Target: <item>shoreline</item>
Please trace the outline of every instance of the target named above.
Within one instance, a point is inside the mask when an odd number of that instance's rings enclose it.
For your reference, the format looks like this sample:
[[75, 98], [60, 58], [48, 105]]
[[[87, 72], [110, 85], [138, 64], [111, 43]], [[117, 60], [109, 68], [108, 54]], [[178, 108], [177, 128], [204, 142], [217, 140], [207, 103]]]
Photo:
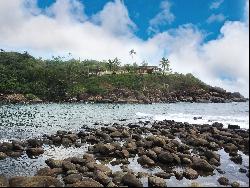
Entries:
[[[1, 149], [5, 148], [6, 157], [16, 157], [24, 154], [35, 158], [43, 155], [44, 151], [44, 145], [50, 145], [54, 147], [62, 146], [66, 148], [69, 147], [81, 148], [83, 145], [88, 144], [88, 154], [82, 153], [83, 157], [69, 157], [68, 159], [60, 160], [50, 159], [45, 162], [48, 166], [38, 170], [37, 176], [19, 178], [13, 177], [6, 180], [13, 186], [16, 180], [20, 180], [21, 185], [29, 186], [31, 182], [37, 186], [46, 181], [50, 185], [64, 186], [67, 185], [74, 186], [89, 185], [87, 186], [129, 185], [138, 186], [145, 185], [145, 177], [149, 186], [157, 186], [167, 185], [170, 178], [175, 178], [177, 182], [184, 178], [194, 180], [205, 177], [209, 174], [218, 180], [220, 186], [223, 182], [228, 185], [237, 184], [237, 182], [231, 182], [230, 174], [224, 173], [222, 168], [224, 160], [218, 153], [222, 148], [228, 155], [231, 162], [240, 168], [241, 166], [243, 153], [249, 157], [249, 130], [242, 129], [236, 125], [231, 125], [227, 128], [223, 128], [223, 124], [219, 123], [213, 123], [212, 125], [202, 124], [192, 124], [167, 120], [163, 121], [152, 122], [146, 121], [141, 125], [137, 123], [121, 124], [116, 123], [98, 128], [92, 128], [87, 126], [78, 132], [59, 131], [55, 134], [51, 135], [46, 135], [41, 139], [32, 139], [22, 142], [15, 141], [10, 144], [5, 144], [1, 143]], [[142, 169], [147, 169], [157, 167], [161, 169], [160, 173], [148, 174], [141, 174], [129, 168], [130, 158], [135, 159]], [[122, 166], [119, 172], [113, 172], [108, 166], [97, 163], [97, 160], [104, 161], [108, 158], [117, 159], [110, 162], [115, 166], [119, 164]], [[246, 171], [245, 176], [249, 177], [249, 162], [247, 167], [240, 171]], [[181, 172], [174, 170], [176, 167], [181, 168]]]

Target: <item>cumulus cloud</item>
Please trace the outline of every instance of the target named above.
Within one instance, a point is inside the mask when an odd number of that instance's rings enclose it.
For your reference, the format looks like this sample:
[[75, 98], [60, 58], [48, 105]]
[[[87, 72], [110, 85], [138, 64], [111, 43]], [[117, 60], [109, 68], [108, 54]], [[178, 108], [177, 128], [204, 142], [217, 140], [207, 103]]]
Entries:
[[[42, 11], [34, 4], [30, 4], [24, 3], [32, 0], [9, 0], [7, 1], [0, 1], [0, 47], [6, 50], [26, 50], [37, 56], [47, 57], [51, 55], [64, 55], [71, 52], [74, 57], [84, 59], [93, 59], [102, 60], [117, 57], [125, 63], [131, 63], [135, 61], [139, 63], [145, 60], [153, 65], [159, 65], [159, 60], [164, 56], [170, 59], [171, 66], [175, 72], [191, 73], [198, 77], [203, 81], [214, 86], [219, 86], [231, 91], [239, 91], [246, 96], [249, 94], [249, 51], [249, 31], [248, 22], [232, 21], [225, 22], [220, 31], [220, 36], [216, 39], [204, 43], [205, 33], [192, 24], [187, 24], [159, 33], [154, 34], [151, 38], [144, 40], [137, 37], [134, 33], [136, 26], [130, 18], [126, 6], [119, 0], [107, 3], [100, 12], [88, 18], [84, 13], [84, 5], [80, 4], [78, 0], [60, 0], [60, 5], [58, 0], [44, 11]], [[137, 53], [133, 60], [129, 55], [130, 49], [134, 49]]]
[[217, 1], [213, 1], [210, 5], [209, 8], [212, 9], [218, 9], [224, 1], [225, 0], [215, 0]]
[[216, 22], [222, 22], [226, 20], [226, 18], [223, 14], [219, 13], [221, 14], [213, 14], [209, 16], [206, 22], [210, 24]]
[[174, 21], [175, 17], [173, 13], [171, 11], [171, 3], [167, 0], [163, 1], [162, 1], [160, 5], [161, 11], [153, 18], [149, 21], [149, 26], [148, 30], [149, 34], [151, 32], [155, 33], [159, 32], [159, 26], [161, 26], [165, 25], [170, 24]]

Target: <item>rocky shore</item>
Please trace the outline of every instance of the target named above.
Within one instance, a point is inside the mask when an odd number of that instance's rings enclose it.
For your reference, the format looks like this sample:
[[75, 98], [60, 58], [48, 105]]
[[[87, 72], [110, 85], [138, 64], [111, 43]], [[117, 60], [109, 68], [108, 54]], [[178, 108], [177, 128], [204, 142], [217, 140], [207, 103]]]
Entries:
[[[0, 187], [5, 186], [16, 187], [14, 186], [29, 187], [36, 186], [47, 187], [52, 186], [61, 187], [65, 186], [70, 187], [114, 187], [118, 186], [139, 187], [145, 186], [162, 187], [168, 186], [168, 181], [173, 177], [180, 182], [183, 178], [191, 180], [195, 180], [201, 177], [212, 176], [219, 172], [219, 177], [216, 176], [218, 185], [237, 187], [242, 185], [237, 181], [232, 181], [222, 167], [223, 160], [218, 151], [222, 150], [226, 152], [233, 163], [240, 166], [233, 173], [239, 172], [245, 174], [245, 178], [249, 178], [249, 166], [241, 167], [243, 153], [248, 156], [249, 154], [249, 130], [243, 129], [236, 125], [230, 125], [225, 129], [222, 124], [216, 122], [211, 125], [206, 124], [202, 125], [177, 122], [168, 120], [163, 121], [151, 122], [148, 121], [134, 124], [122, 124], [104, 125], [99, 128], [83, 127], [81, 131], [77, 132], [59, 131], [53, 135], [43, 135], [43, 137], [21, 141], [4, 142], [0, 144], [0, 160], [4, 160], [9, 157], [17, 158], [23, 155], [28, 155], [31, 159], [44, 154], [44, 145], [58, 146], [62, 145], [66, 147], [72, 146], [78, 148], [88, 144], [88, 152], [83, 154], [82, 157], [69, 157], [62, 160], [58, 160], [51, 158], [46, 160], [47, 167], [38, 170], [35, 176], [27, 177], [16, 176], [14, 177], [6, 177], [0, 174]], [[142, 169], [149, 169], [157, 167], [161, 170], [153, 173], [137, 172], [129, 166], [131, 158], [137, 160]], [[120, 170], [113, 171], [107, 164], [106, 160], [112, 166], [119, 166]], [[191, 186], [202, 186], [194, 182]]]
[[66, 98], [60, 101], [48, 101], [44, 98], [43, 100], [37, 97], [30, 99], [26, 97], [22, 94], [0, 94], [0, 102], [5, 103], [30, 103], [53, 102], [83, 102], [106, 103], [137, 103], [141, 104], [162, 103], [190, 102], [203, 103], [218, 103], [241, 102], [245, 102], [249, 100], [237, 92], [232, 93], [217, 87], [211, 87], [207, 90], [201, 89], [192, 89], [180, 91], [170, 92], [165, 92], [158, 89], [153, 90], [145, 90], [144, 92], [140, 92], [135, 90], [121, 89], [115, 89], [105, 94], [100, 95], [96, 95], [84, 93], [72, 98]]

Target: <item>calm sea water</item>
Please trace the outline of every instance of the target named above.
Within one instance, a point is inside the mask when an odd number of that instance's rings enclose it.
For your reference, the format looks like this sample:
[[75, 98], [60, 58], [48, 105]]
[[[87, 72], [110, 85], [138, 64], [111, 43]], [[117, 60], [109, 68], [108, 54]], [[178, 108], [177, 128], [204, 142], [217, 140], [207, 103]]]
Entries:
[[[210, 124], [216, 121], [222, 123], [226, 126], [229, 124], [235, 124], [239, 125], [243, 128], [249, 128], [249, 102], [243, 103], [220, 103], [216, 104], [188, 103], [155, 104], [150, 105], [138, 104], [87, 104], [83, 103], [45, 104], [19, 105], [0, 105], [0, 141], [14, 139], [24, 139], [32, 137], [38, 137], [44, 134], [53, 134], [58, 130], [79, 130], [83, 125], [99, 126], [108, 123], [118, 122], [122, 119], [126, 119], [126, 123], [148, 120], [152, 121], [168, 119], [184, 122], [195, 123], [206, 123]], [[194, 120], [194, 117], [202, 117], [202, 119]], [[96, 123], [100, 125], [92, 125]]]
[[[45, 134], [54, 134], [58, 130], [69, 130], [76, 131], [85, 125], [92, 126], [101, 126], [104, 124], [108, 124], [117, 122], [126, 124], [130, 122], [134, 123], [147, 120], [152, 121], [167, 119], [192, 123], [203, 123], [210, 124], [216, 121], [221, 122], [226, 126], [229, 124], [235, 124], [239, 125], [243, 128], [249, 128], [249, 102], [244, 103], [207, 104], [188, 103], [158, 104], [147, 105], [139, 104], [85, 104], [81, 103], [71, 104], [45, 104], [23, 105], [0, 105], [0, 142], [5, 141], [19, 139], [25, 139], [35, 137], [39, 137]], [[80, 148], [57, 146], [52, 146], [44, 145], [45, 153], [32, 160], [25, 154], [18, 158], [7, 158], [0, 161], [0, 174], [4, 174], [9, 177], [18, 175], [25, 176], [30, 176], [35, 175], [38, 169], [46, 166], [45, 160], [49, 158], [62, 159], [73, 156], [81, 157], [87, 151], [88, 145], [85, 145]], [[229, 160], [229, 155], [223, 150], [217, 151], [221, 156], [221, 164], [220, 168], [227, 173], [223, 175], [233, 181], [238, 181], [241, 186], [249, 186], [249, 180], [244, 173], [238, 171], [239, 168], [249, 168], [249, 157], [240, 152], [243, 158], [243, 163], [238, 165]], [[200, 177], [195, 180], [189, 180], [184, 178], [180, 181], [173, 177], [166, 181], [168, 186], [185, 186], [189, 187], [191, 183], [195, 182], [203, 186], [220, 186], [217, 180], [221, 176], [216, 170], [214, 175], [205, 177]], [[130, 163], [128, 167], [137, 172], [146, 172], [150, 174], [162, 171], [162, 169], [158, 167], [146, 169], [141, 167], [138, 163], [137, 158], [129, 158]], [[112, 166], [109, 162], [107, 165], [114, 171], [121, 170], [120, 165]], [[143, 178], [141, 180], [146, 187], [147, 185], [147, 179]], [[202, 117], [202, 119], [194, 120], [194, 117]], [[176, 170], [184, 170], [178, 166]]]

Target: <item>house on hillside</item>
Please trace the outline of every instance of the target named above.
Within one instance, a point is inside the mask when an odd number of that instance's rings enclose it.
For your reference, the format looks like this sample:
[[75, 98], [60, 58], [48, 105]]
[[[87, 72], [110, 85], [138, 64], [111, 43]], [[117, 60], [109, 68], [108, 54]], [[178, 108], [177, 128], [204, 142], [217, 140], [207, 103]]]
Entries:
[[152, 74], [153, 73], [162, 71], [161, 68], [160, 68], [156, 66], [139, 66], [137, 70], [137, 73], [142, 74]]

